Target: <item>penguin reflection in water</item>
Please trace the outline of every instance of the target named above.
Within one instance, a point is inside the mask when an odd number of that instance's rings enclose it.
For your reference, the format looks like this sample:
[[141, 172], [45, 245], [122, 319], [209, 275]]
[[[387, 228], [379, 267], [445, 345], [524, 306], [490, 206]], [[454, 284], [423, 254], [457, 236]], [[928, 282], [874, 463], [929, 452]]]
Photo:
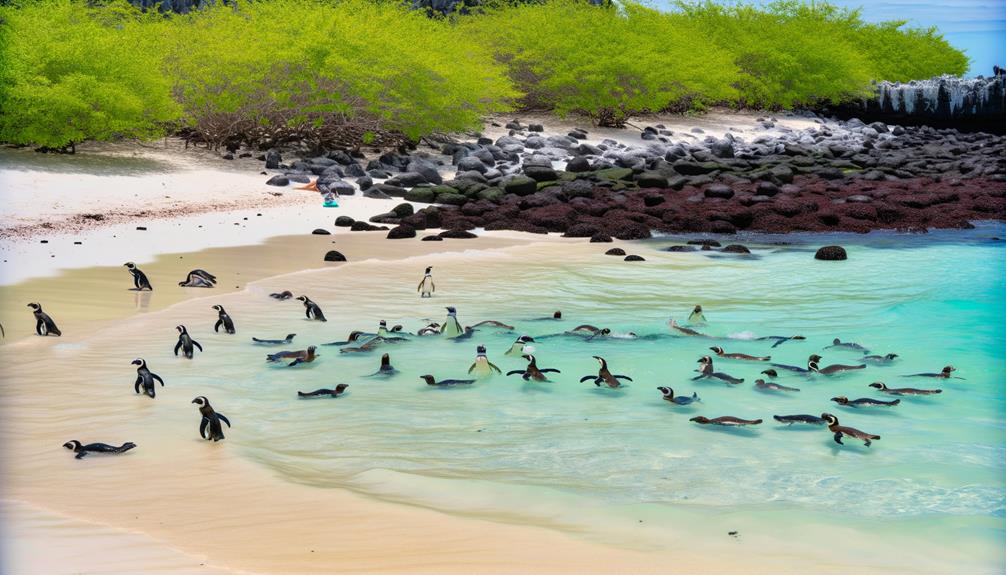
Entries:
[[221, 413], [215, 411], [205, 396], [199, 396], [190, 402], [199, 406], [199, 411], [202, 417], [199, 428], [200, 436], [207, 440], [213, 440], [214, 442], [225, 439], [221, 422], [226, 423], [228, 428], [232, 427], [228, 418]]

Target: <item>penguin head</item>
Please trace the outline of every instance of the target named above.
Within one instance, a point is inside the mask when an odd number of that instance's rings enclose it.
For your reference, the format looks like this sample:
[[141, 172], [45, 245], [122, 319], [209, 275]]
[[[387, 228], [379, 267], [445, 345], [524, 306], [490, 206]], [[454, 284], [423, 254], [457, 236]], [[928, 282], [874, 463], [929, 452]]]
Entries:
[[80, 447], [81, 447], [81, 443], [77, 440], [72, 440], [63, 444], [62, 446], [67, 449], [74, 451]]
[[709, 356], [702, 356], [698, 361], [697, 359], [697, 363], [708, 364], [712, 363], [712, 358]]
[[141, 358], [137, 358], [132, 361], [131, 364], [141, 366], [145, 365], [145, 361]]
[[870, 384], [869, 383], [869, 387], [874, 388], [879, 390], [883, 390], [887, 389], [886, 385], [882, 382], [875, 382]]
[[842, 405], [848, 404], [849, 402], [848, 398], [845, 396], [837, 396], [830, 399], [833, 401]]
[[199, 405], [200, 407], [209, 405], [208, 399], [204, 396], [199, 396], [194, 399], [193, 399], [191, 403]]
[[553, 313], [553, 319], [562, 319], [562, 312], [558, 310]]
[[808, 357], [808, 362], [812, 362], [816, 363], [819, 362], [822, 358], [821, 356], [816, 354], [813, 354]]
[[388, 353], [384, 353], [381, 358], [381, 362], [382, 366], [385, 365], [389, 365], [390, 363], [390, 356]]
[[718, 355], [723, 355], [724, 351], [722, 347], [721, 347], [716, 346], [708, 348], [713, 352]]
[[529, 353], [524, 353], [526, 354], [522, 354], [522, 357], [528, 361], [530, 363], [536, 362], [535, 361], [535, 357], [534, 355]]
[[755, 383], [756, 386], [765, 386], [766, 384], [766, 382], [762, 379], [756, 379], [754, 383]]
[[428, 385], [435, 385], [436, 380], [431, 374], [420, 375], [420, 379], [424, 380]]
[[763, 374], [773, 378], [778, 376], [777, 370], [773, 369], [766, 369], [761, 372], [761, 374]]
[[535, 342], [534, 338], [530, 336], [525, 335], [521, 335], [517, 340], [519, 342], [524, 343]]
[[839, 422], [838, 418], [834, 415], [829, 413], [822, 413], [821, 418], [825, 420], [829, 426], [833, 425], [837, 425]]
[[833, 341], [833, 345], [839, 345], [841, 342], [839, 338], [834, 338]]
[[39, 303], [30, 303], [26, 305], [36, 311], [41, 311], [41, 307]]
[[706, 424], [710, 421], [707, 417], [703, 416], [695, 416], [697, 417], [690, 418], [689, 422], [690, 421], [702, 424]]
[[948, 365], [943, 368], [941, 373], [945, 375], [948, 375], [953, 372], [957, 370], [956, 368], [951, 365]]
[[401, 324], [397, 324], [390, 328], [391, 333], [392, 332], [399, 332], [403, 330], [403, 326]]
[[338, 394], [343, 393], [348, 386], [349, 388], [349, 384], [341, 383], [337, 385], [336, 386], [335, 390], [336, 394]]
[[361, 337], [362, 333], [361, 331], [353, 331], [349, 334], [348, 339], [348, 341], [353, 342], [357, 341], [360, 337]]
[[889, 360], [893, 360], [898, 357], [899, 357], [898, 354], [890, 353], [889, 353], [885, 355], [885, 359]]
[[224, 310], [222, 306], [220, 305], [213, 305], [212, 308], [213, 309], [219, 312], [223, 312]]
[[694, 310], [693, 308], [693, 313], [702, 313], [703, 310], [701, 305], [695, 305]]
[[477, 348], [477, 354], [480, 355], [484, 355], [487, 353], [486, 346], [484, 345], [478, 345]]
[[387, 324], [386, 320], [380, 320], [379, 323], [379, 327], [384, 328], [385, 328], [386, 330]]
[[297, 334], [292, 333], [291, 334], [287, 334], [285, 339], [288, 340], [293, 340], [296, 335]]
[[317, 347], [313, 345], [312, 345], [307, 348], [308, 353], [313, 353], [316, 351]]
[[805, 340], [806, 338], [804, 336], [800, 335], [795, 335], [790, 338], [792, 340]]
[[609, 328], [603, 328], [598, 331], [599, 336], [600, 335], [610, 335], [611, 331]]
[[187, 331], [184, 325], [178, 325], [177, 327], [176, 325], [176, 329], [180, 334], [184, 334], [188, 332]]
[[453, 315], [456, 314], [456, 308], [454, 307], [449, 306], [445, 308], [448, 312], [449, 315]]
[[177, 282], [180, 287], [185, 287], [187, 282], [189, 281], [188, 278], [185, 280]]
[[668, 325], [671, 325], [669, 326], [674, 327], [678, 325], [676, 321], [673, 317], [669, 317], [671, 318], [668, 318]]
[[668, 387], [662, 387], [664, 386], [656, 388], [662, 393], [663, 397], [673, 397], [673, 389]]
[[127, 263], [123, 264], [127, 269], [131, 270], [135, 269], [136, 265], [132, 262], [125, 262]]
[[427, 266], [425, 270], [425, 274], [430, 274], [433, 266]]
[[606, 368], [607, 366], [606, 361], [603, 357], [597, 356], [591, 356], [596, 360], [597, 360], [600, 365], [601, 368]]
[[295, 299], [306, 303], [309, 300], [307, 296], [299, 296], [296, 298]]

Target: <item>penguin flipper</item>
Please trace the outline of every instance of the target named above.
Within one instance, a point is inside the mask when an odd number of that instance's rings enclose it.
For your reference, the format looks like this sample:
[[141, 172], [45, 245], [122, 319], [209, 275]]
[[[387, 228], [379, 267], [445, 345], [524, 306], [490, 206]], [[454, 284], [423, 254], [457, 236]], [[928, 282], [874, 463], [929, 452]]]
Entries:
[[87, 454], [87, 452], [82, 450], [76, 454], [75, 459], [80, 459], [84, 458]]
[[62, 336], [61, 332], [58, 328], [54, 323], [50, 321], [47, 327], [47, 331], [49, 334], [53, 334], [57, 336]]
[[181, 348], [183, 344], [182, 343], [180, 339], [174, 348], [174, 355], [178, 357], [178, 353]]
[[297, 365], [303, 362], [302, 361], [299, 357], [292, 362], [288, 364], [288, 367], [296, 366]]
[[615, 375], [613, 376], [617, 379], [622, 379], [630, 381], [633, 381], [631, 377], [624, 375]]
[[192, 344], [199, 349], [200, 352], [203, 352], [203, 348], [197, 341], [193, 340], [192, 339]]
[[528, 372], [525, 372], [522, 377], [523, 380], [525, 381], [529, 381], [531, 376], [532, 375]]
[[138, 376], [135, 382], [134, 387], [134, 392], [138, 394], [139, 392], [140, 394], [140, 386], [142, 382], [142, 377]]
[[223, 323], [223, 319], [218, 319], [214, 326], [214, 332], [217, 333], [219, 332], [219, 329]]
[[538, 370], [544, 373], [551, 373], [549, 372], [557, 373], [561, 373], [561, 371], [557, 369], [553, 368], [545, 368]]
[[467, 372], [468, 373], [470, 374], [474, 369], [476, 367], [476, 363], [473, 362], [469, 368]]
[[227, 417], [222, 414], [218, 412], [217, 411], [217, 415], [219, 419], [226, 423], [230, 429], [231, 425]]
[[151, 373], [151, 377], [161, 383], [162, 387], [164, 386], [164, 382], [162, 378], [158, 375], [153, 373]]
[[[500, 368], [494, 364], [490, 362], [488, 362], [489, 367], [493, 370], [498, 374], [502, 374], [502, 372]], [[471, 371], [470, 369], [469, 372]]]
[[599, 379], [598, 376], [594, 375], [586, 375], [588, 376], [584, 376], [578, 381], [581, 383], [586, 381]]
[[508, 371], [506, 375], [509, 376], [516, 374], [522, 374], [526, 372], [523, 370], [510, 370], [512, 371]]
[[788, 340], [786, 339], [779, 339], [770, 347], [774, 348], [777, 347], [786, 341]]
[[41, 336], [45, 334], [43, 334], [43, 329], [44, 323], [41, 319], [38, 319], [36, 325], [36, 333]]
[[835, 432], [834, 437], [834, 441], [840, 445], [844, 445], [844, 444], [841, 439], [843, 435], [844, 434], [841, 431]]
[[207, 439], [206, 429], [209, 424], [209, 419], [204, 416], [200, 423], [199, 431], [202, 438]]

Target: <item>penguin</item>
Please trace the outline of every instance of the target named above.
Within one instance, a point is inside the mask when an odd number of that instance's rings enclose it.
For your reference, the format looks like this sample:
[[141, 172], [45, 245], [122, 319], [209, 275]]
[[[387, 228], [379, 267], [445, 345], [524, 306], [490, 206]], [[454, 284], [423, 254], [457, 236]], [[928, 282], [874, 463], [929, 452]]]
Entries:
[[476, 380], [472, 379], [466, 380], [453, 379], [437, 380], [430, 374], [420, 376], [420, 379], [424, 380], [428, 386], [448, 387], [473, 384]]
[[379, 326], [378, 330], [375, 336], [385, 338], [389, 336], [389, 332], [387, 328], [387, 324], [386, 320], [379, 320]]
[[[809, 374], [816, 370], [817, 364], [813, 358], [819, 356], [810, 356], [806, 368], [802, 367], [775, 363], [770, 364], [775, 368], [802, 374]], [[776, 374], [769, 377], [774, 377], [778, 373], [773, 371]]]
[[762, 423], [762, 419], [749, 420], [735, 417], [733, 416], [722, 416], [710, 419], [704, 416], [697, 416], [689, 419], [691, 421], [703, 425], [712, 425], [729, 426], [733, 427], [738, 426], [757, 425]]
[[883, 382], [876, 382], [869, 384], [869, 387], [875, 388], [884, 393], [892, 395], [932, 395], [942, 393], [942, 389], [928, 389], [906, 388], [888, 388]]
[[770, 361], [772, 356], [753, 356], [741, 353], [726, 353], [722, 347], [715, 346], [708, 348], [711, 350], [719, 357], [727, 359], [733, 359], [751, 361]]
[[964, 378], [950, 375], [957, 369], [951, 365], [947, 365], [938, 373], [920, 373], [901, 376], [904, 377], [923, 377], [938, 378], [949, 379], [951, 378], [964, 380]]
[[0, 338], [4, 338], [5, 340], [5, 331], [3, 327], [2, 323], [0, 323]]
[[214, 331], [218, 333], [221, 326], [225, 329], [226, 333], [231, 334], [235, 334], [235, 329], [234, 324], [231, 318], [221, 305], [215, 305], [211, 308], [218, 311], [218, 319], [214, 326]]
[[897, 358], [899, 357], [898, 354], [893, 353], [889, 353], [882, 356], [880, 355], [867, 355], [860, 359], [862, 361], [879, 364], [885, 364], [893, 362]]
[[192, 359], [194, 354], [194, 347], [198, 348], [200, 352], [204, 352], [202, 346], [189, 335], [184, 325], [180, 325], [175, 327], [179, 334], [178, 341], [174, 349], [175, 356], [177, 356], [180, 348], [183, 352], [184, 357]]
[[566, 334], [577, 335], [587, 334], [592, 336], [604, 333], [610, 333], [610, 329], [604, 328], [599, 328], [595, 326], [587, 324], [582, 324], [566, 332]]
[[520, 335], [513, 343], [510, 348], [503, 354], [507, 356], [522, 356], [524, 353], [524, 347], [529, 343], [535, 342], [533, 337], [525, 335]]
[[432, 266], [428, 266], [424, 272], [424, 276], [419, 283], [417, 290], [421, 295], [421, 298], [430, 298], [435, 291], [435, 285], [432, 276], [431, 269], [432, 271]]
[[468, 374], [475, 372], [477, 377], [488, 377], [492, 375], [494, 371], [498, 374], [502, 373], [499, 367], [488, 360], [486, 348], [484, 345], [477, 345], [477, 354], [475, 360], [468, 369]]
[[61, 332], [56, 325], [53, 319], [46, 313], [43, 310], [40, 303], [28, 303], [27, 307], [32, 308], [34, 316], [36, 320], [36, 333], [40, 336], [61, 336]]
[[551, 316], [535, 318], [531, 321], [546, 321], [561, 320], [563, 319], [561, 311], [557, 310]]
[[774, 369], [770, 368], [762, 371], [761, 374], [765, 375], [770, 378], [774, 378], [778, 377], [778, 372]]
[[861, 352], [864, 354], [868, 354], [869, 350], [863, 346], [857, 343], [847, 342], [843, 342], [838, 338], [834, 338], [832, 345], [826, 346], [825, 349], [832, 348], [837, 348], [844, 349]]
[[868, 398], [861, 398], [853, 400], [849, 400], [846, 396], [837, 396], [830, 399], [840, 405], [854, 408], [863, 407], [880, 407], [884, 406], [888, 407], [892, 407], [900, 404], [901, 399], [896, 399], [892, 401], [885, 401]]
[[456, 337], [452, 338], [455, 342], [458, 342], [472, 338], [474, 336], [475, 330], [472, 326], [465, 326], [462, 333]]
[[298, 391], [298, 398], [309, 398], [321, 396], [328, 396], [332, 398], [336, 398], [345, 392], [349, 385], [344, 383], [342, 384], [337, 384], [334, 389], [320, 389], [310, 392], [304, 392]]
[[307, 319], [313, 319], [318, 321], [328, 322], [319, 306], [305, 295], [303, 295], [296, 298], [298, 300], [303, 302], [305, 309], [305, 315]]
[[179, 286], [184, 287], [207, 288], [213, 288], [217, 282], [216, 277], [202, 269], [197, 269], [189, 272], [186, 279], [178, 283]]
[[794, 423], [803, 423], [813, 425], [822, 425], [826, 424], [826, 420], [820, 417], [806, 414], [798, 414], [794, 415], [774, 415], [773, 418], [780, 423], [787, 423], [790, 427]]
[[399, 329], [392, 328], [390, 331], [387, 326], [387, 322], [384, 320], [380, 320], [379, 324], [379, 328], [374, 336], [382, 339], [386, 342], [394, 342], [407, 341], [407, 339], [403, 337], [390, 335], [394, 332], [401, 332], [401, 326], [395, 326]]
[[190, 402], [199, 406], [199, 411], [202, 416], [199, 429], [200, 436], [207, 440], [213, 440], [214, 442], [225, 439], [221, 422], [225, 422], [230, 429], [231, 424], [226, 416], [221, 413], [215, 411], [205, 396], [199, 396]]
[[364, 334], [363, 332], [354, 330], [348, 336], [346, 340], [326, 343], [322, 345], [331, 346], [342, 346], [357, 342]]
[[672, 388], [663, 386], [657, 388], [662, 394], [662, 400], [678, 405], [688, 405], [694, 402], [701, 401], [696, 393], [694, 391], [692, 396], [675, 396]]
[[136, 444], [132, 442], [126, 442], [120, 446], [115, 446], [103, 443], [93, 443], [84, 445], [77, 440], [72, 440], [63, 444], [63, 447], [76, 453], [75, 459], [82, 459], [89, 453], [95, 453], [118, 454], [124, 453], [136, 447]]
[[701, 333], [695, 330], [682, 326], [676, 322], [675, 318], [671, 318], [668, 323], [669, 327], [673, 330], [683, 335], [691, 337], [703, 337], [708, 338], [709, 336]]
[[756, 340], [760, 341], [769, 340], [773, 340], [776, 342], [770, 347], [774, 348], [785, 343], [789, 341], [802, 341], [806, 339], [803, 335], [794, 335], [792, 336], [768, 336], [756, 338]]
[[445, 308], [448, 312], [448, 315], [440, 329], [440, 333], [446, 337], [453, 338], [460, 336], [464, 333], [462, 326], [458, 323], [456, 308], [449, 306]]
[[800, 389], [792, 387], [784, 386], [774, 383], [766, 382], [762, 379], [758, 379], [754, 382], [756, 388], [760, 390], [769, 391], [800, 392]]
[[623, 387], [619, 380], [623, 379], [631, 382], [633, 379], [625, 375], [615, 375], [610, 372], [606, 360], [598, 356], [592, 356], [600, 365], [597, 375], [589, 375], [585, 376], [580, 379], [580, 383], [590, 380], [599, 388], [603, 382], [609, 388], [616, 388]]
[[293, 298], [293, 293], [289, 291], [284, 291], [276, 293], [269, 293], [269, 297], [282, 301], [284, 301]]
[[316, 354], [316, 346], [309, 346], [306, 350], [288, 351], [283, 351], [267, 355], [267, 361], [275, 363], [285, 359], [294, 359], [287, 367], [291, 367], [303, 363], [311, 363], [321, 355]]
[[283, 340], [275, 339], [260, 339], [252, 336], [252, 341], [258, 344], [265, 345], [277, 345], [288, 344], [292, 342], [296, 335], [297, 334], [290, 333]]
[[388, 377], [398, 374], [398, 370], [393, 367], [390, 362], [390, 356], [388, 353], [384, 353], [381, 359], [381, 363], [378, 371], [368, 376], [369, 377], [377, 377], [379, 376]]
[[862, 440], [867, 447], [871, 446], [871, 441], [881, 439], [880, 435], [872, 435], [854, 428], [840, 425], [839, 420], [835, 415], [828, 413], [822, 413], [821, 417], [827, 424], [829, 429], [834, 435], [834, 441], [840, 445], [844, 445], [841, 439], [843, 435]]
[[494, 320], [483, 320], [470, 327], [475, 328], [487, 325], [493, 327], [501, 328], [509, 330], [513, 330], [514, 326], [510, 325]]
[[718, 379], [732, 385], [736, 385], [744, 382], [744, 378], [737, 378], [721, 372], [714, 372], [713, 361], [710, 356], [703, 356], [696, 362], [701, 364], [699, 371], [700, 375], [692, 378], [693, 381], [696, 380], [708, 378]]
[[820, 368], [818, 364], [822, 358], [818, 355], [814, 354], [809, 357], [808, 368], [811, 372], [827, 375], [831, 375], [853, 370], [863, 369], [867, 366], [865, 364], [851, 365], [847, 365], [835, 364]]
[[514, 370], [507, 372], [506, 376], [521, 374], [524, 381], [528, 381], [532, 380], [540, 382], [549, 381], [545, 373], [561, 373], [560, 370], [553, 368], [547, 368], [541, 369], [537, 367], [535, 355], [527, 354], [522, 357], [528, 360], [528, 364], [524, 370]]
[[403, 333], [403, 326], [400, 324], [396, 324], [390, 328], [390, 332], [393, 333]]
[[132, 276], [134, 283], [134, 290], [137, 291], [147, 290], [152, 291], [152, 286], [144, 272], [137, 268], [133, 262], [128, 262], [122, 265], [124, 265]]
[[688, 318], [688, 322], [691, 324], [703, 324], [707, 321], [703, 313], [703, 309], [701, 305], [696, 305], [691, 313]]
[[155, 398], [155, 380], [160, 383], [163, 388], [164, 382], [162, 378], [149, 370], [144, 359], [138, 358], [131, 362], [132, 365], [137, 365], [137, 377], [134, 386], [135, 393], [139, 394], [142, 387], [144, 393], [151, 398]]
[[417, 336], [425, 336], [440, 335], [440, 323], [431, 323], [417, 331]]

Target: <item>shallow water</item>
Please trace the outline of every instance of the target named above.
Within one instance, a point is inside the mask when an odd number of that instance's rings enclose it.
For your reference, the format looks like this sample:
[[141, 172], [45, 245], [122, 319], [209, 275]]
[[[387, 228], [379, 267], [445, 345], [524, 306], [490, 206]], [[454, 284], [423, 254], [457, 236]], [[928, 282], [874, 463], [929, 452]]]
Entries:
[[[647, 262], [622, 262], [594, 244], [536, 245], [475, 254], [428, 256], [395, 262], [365, 262], [258, 282], [245, 292], [186, 303], [132, 322], [124, 331], [144, 333], [115, 355], [95, 340], [72, 352], [95, 379], [116, 380], [131, 391], [131, 357], [144, 357], [169, 385], [157, 398], [205, 395], [234, 422], [227, 446], [291, 481], [322, 487], [345, 487], [386, 499], [500, 521], [543, 525], [619, 545], [727, 549], [745, 542], [748, 552], [841, 557], [842, 564], [890, 565], [919, 572], [1002, 572], [1006, 520], [1006, 431], [1002, 390], [1006, 268], [1001, 225], [929, 235], [799, 236], [745, 238], [755, 257], [656, 251], [672, 240], [658, 239], [635, 246]], [[483, 328], [470, 341], [418, 338], [368, 354], [339, 354], [339, 347], [323, 347], [316, 363], [293, 368], [266, 365], [263, 356], [274, 348], [251, 345], [250, 338], [298, 333], [293, 349], [344, 338], [353, 329], [374, 329], [380, 318], [414, 332], [426, 317], [440, 322], [446, 305], [457, 306], [462, 325], [492, 318], [517, 326], [516, 332]], [[899, 353], [896, 363], [832, 377], [781, 376], [777, 382], [802, 389], [797, 394], [761, 393], [752, 387], [764, 363], [716, 360], [716, 369], [746, 379], [740, 386], [689, 380], [711, 344], [800, 366], [812, 352], [825, 356], [822, 365], [856, 363], [861, 353], [822, 348], [835, 337], [864, 344], [875, 354]], [[479, 343], [488, 346], [489, 358], [505, 372], [524, 367], [524, 360], [502, 355], [520, 333], [534, 336], [539, 366], [561, 369], [554, 383], [523, 383], [518, 376], [497, 376], [464, 388], [429, 388], [418, 377], [464, 378]], [[837, 414], [844, 424], [883, 436], [868, 449], [852, 438], [839, 447], [825, 428], [777, 425], [772, 414]], [[891, 399], [866, 386], [873, 382], [945, 390], [929, 398], [903, 398], [899, 407], [850, 409], [829, 402], [834, 395]], [[329, 322], [305, 322], [299, 301], [275, 302], [265, 295], [279, 288], [306, 293], [324, 307]], [[190, 362], [172, 357], [173, 326], [183, 321], [207, 350]], [[698, 302], [710, 323], [697, 329], [718, 339], [673, 337], [665, 324], [672, 315], [682, 324]], [[593, 355], [606, 357], [613, 371], [634, 379], [619, 391], [577, 381], [598, 369]], [[640, 335], [638, 339], [549, 337], [584, 322]], [[743, 431], [699, 426], [687, 420], [695, 415], [763, 418], [766, 423]], [[212, 303], [224, 303], [239, 328], [236, 336], [212, 334]], [[815, 262], [813, 248], [834, 241], [849, 247], [849, 261]], [[695, 407], [672, 407], [654, 389], [662, 384], [703, 399]], [[298, 400], [295, 393], [339, 384], [350, 383], [348, 394], [337, 399]], [[438, 291], [433, 299], [420, 300], [414, 289], [425, 265], [433, 265]], [[939, 371], [946, 363], [956, 365], [963, 380], [903, 379], [902, 374]], [[383, 350], [402, 373], [390, 379], [365, 378], [376, 369]], [[776, 347], [750, 337], [795, 334], [808, 338]], [[561, 308], [564, 321], [536, 321]]]

